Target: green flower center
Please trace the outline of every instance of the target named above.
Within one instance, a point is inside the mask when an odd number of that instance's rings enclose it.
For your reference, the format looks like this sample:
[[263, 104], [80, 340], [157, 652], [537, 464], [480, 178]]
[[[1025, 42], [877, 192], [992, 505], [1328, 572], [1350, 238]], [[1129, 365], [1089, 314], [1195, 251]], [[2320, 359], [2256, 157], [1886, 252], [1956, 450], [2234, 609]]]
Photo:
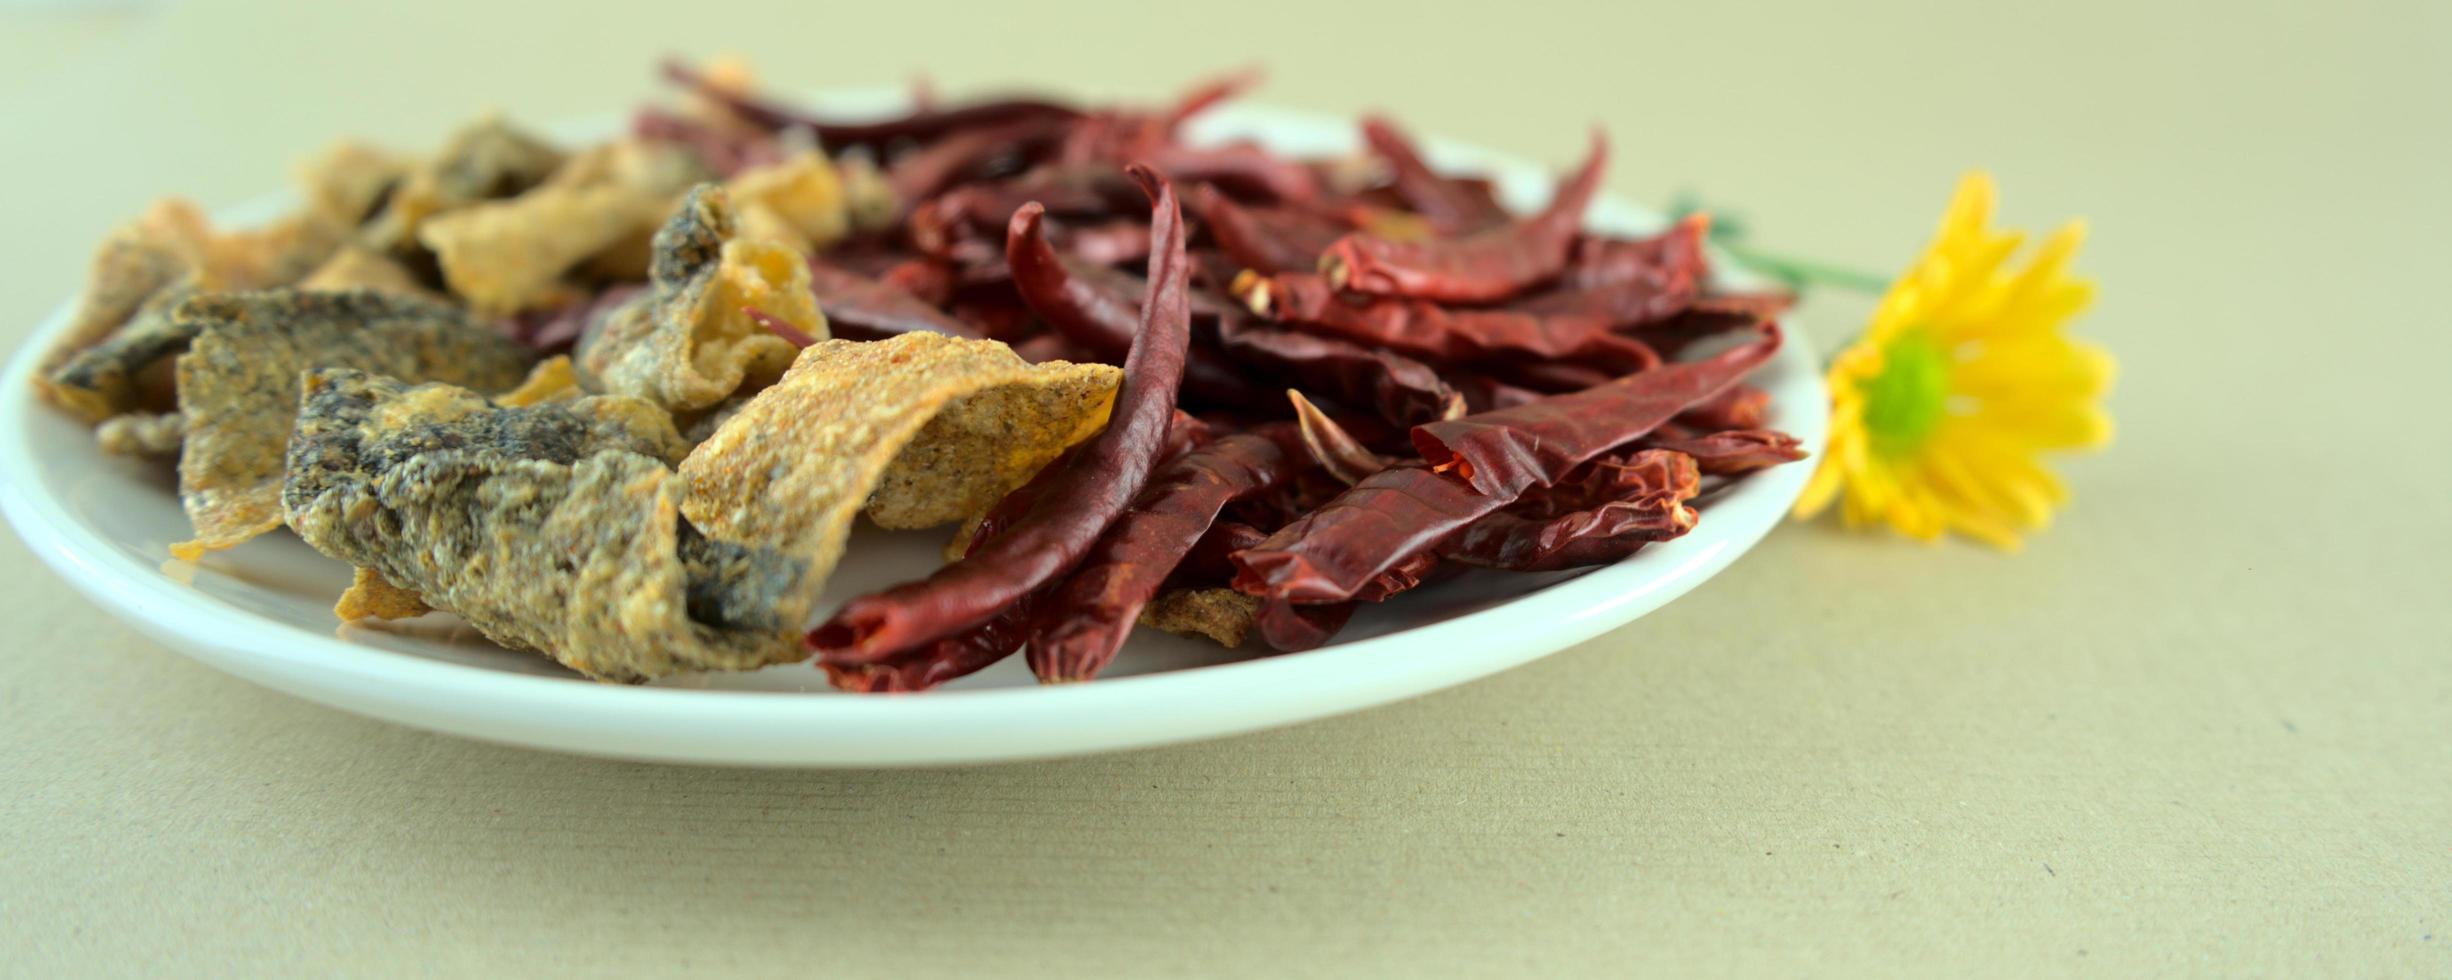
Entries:
[[1947, 416], [1951, 360], [1948, 352], [1921, 330], [1903, 332], [1884, 349], [1882, 372], [1859, 385], [1865, 400], [1862, 417], [1874, 451], [1887, 456], [1907, 455], [1917, 450]]

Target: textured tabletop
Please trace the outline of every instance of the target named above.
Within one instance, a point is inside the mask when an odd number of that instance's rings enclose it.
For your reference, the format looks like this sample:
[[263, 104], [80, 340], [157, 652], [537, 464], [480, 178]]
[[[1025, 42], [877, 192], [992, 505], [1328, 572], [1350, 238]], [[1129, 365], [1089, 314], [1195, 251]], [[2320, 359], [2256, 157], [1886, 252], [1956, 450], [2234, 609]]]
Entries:
[[[495, 747], [376, 723], [276, 695], [186, 661], [96, 611], [0, 534], [0, 611], [15, 635], [0, 670], [0, 973], [608, 973], [691, 968], [802, 975], [1621, 975], [1625, 973], [2431, 975], [2452, 974], [2451, 438], [2441, 429], [2452, 334], [2443, 311], [2452, 19], [2445, 4], [2249, 5], [1798, 3], [1742, 15], [1711, 6], [1230, 3], [1168, 16], [1153, 4], [927, 4], [595, 5], [584, 15], [455, 1], [262, 9], [140, 5], [102, 14], [0, 6], [0, 115], [14, 135], [0, 159], [0, 340], [10, 345], [73, 286], [91, 242], [159, 193], [225, 206], [282, 181], [289, 161], [346, 132], [414, 147], [486, 105], [540, 119], [620, 108], [649, 92], [655, 56], [740, 51], [795, 88], [931, 76], [949, 93], [1018, 79], [1091, 95], [1153, 97], [1200, 73], [1260, 61], [1273, 72], [1262, 99], [1330, 112], [1391, 109], [1420, 129], [1565, 162], [1597, 121], [1618, 140], [1612, 190], [1654, 203], [1690, 189], [1746, 218], [1756, 240], [1853, 264], [1895, 269], [1918, 248], [1962, 168], [1993, 168], [2009, 223], [2032, 228], [2087, 214], [2099, 304], [2079, 329], [2120, 355], [2117, 446], [2067, 467], [2077, 505], [2020, 557], [1790, 525], [1698, 591], [1627, 628], [1502, 676], [1403, 704], [1259, 736], [1074, 761], [925, 772], [753, 772], [614, 763]], [[1835, 345], [1869, 305], [1834, 293], [1802, 311], [1817, 343]]]

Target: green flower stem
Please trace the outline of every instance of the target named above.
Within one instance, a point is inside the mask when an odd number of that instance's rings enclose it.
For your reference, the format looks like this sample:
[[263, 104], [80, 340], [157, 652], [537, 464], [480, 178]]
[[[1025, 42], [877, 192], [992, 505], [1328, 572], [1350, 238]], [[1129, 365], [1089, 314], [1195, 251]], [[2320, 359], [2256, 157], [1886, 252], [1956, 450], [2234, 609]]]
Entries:
[[1883, 276], [1838, 266], [1774, 255], [1737, 243], [1723, 240], [1715, 243], [1722, 249], [1745, 264], [1782, 280], [1794, 290], [1821, 285], [1879, 296], [1888, 289], [1889, 281]]

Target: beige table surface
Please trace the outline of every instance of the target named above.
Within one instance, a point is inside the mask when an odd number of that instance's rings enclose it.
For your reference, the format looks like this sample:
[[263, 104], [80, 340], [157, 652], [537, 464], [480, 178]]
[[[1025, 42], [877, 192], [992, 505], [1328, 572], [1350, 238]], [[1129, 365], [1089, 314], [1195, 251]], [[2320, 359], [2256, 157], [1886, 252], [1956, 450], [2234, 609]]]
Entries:
[[[1368, 10], [1315, 2], [1215, 4], [1172, 18], [1140, 4], [779, 4], [717, 17], [705, 2], [556, 15], [501, 1], [215, 10], [176, 5], [101, 16], [1, 10], [0, 341], [14, 342], [72, 283], [91, 241], [162, 191], [225, 205], [276, 183], [287, 161], [346, 131], [415, 146], [487, 103], [531, 119], [621, 107], [646, 94], [654, 55], [741, 50], [800, 87], [934, 74], [945, 90], [1034, 78], [1086, 93], [1151, 97], [1200, 72], [1260, 60], [1274, 69], [1267, 99], [1337, 113], [1387, 106], [1426, 129], [1566, 161], [1593, 120], [1619, 138], [1614, 189], [1655, 202], [1692, 187], [1747, 213], [1758, 235], [1810, 254], [1893, 267], [1919, 244], [1961, 167], [1995, 167], [2014, 222], [2091, 215], [2102, 304], [2085, 326], [2122, 356], [2118, 447], [2069, 467], [2080, 503], [2022, 558], [1786, 527], [1716, 581], [1631, 627], [1503, 676], [1386, 709], [1248, 738], [1057, 763], [924, 772], [752, 772], [621, 764], [493, 747], [376, 723], [275, 695], [185, 661], [98, 613], [0, 535], [0, 736], [0, 972], [622, 973], [690, 969], [837, 975], [1614, 975], [1645, 966], [1683, 973], [2452, 975], [2452, 644], [2445, 640], [2452, 516], [2445, 298], [2452, 17], [2446, 4], [2247, 4], [1798, 5], [1742, 15], [1676, 7], [1420, 4]], [[1866, 307], [1827, 296], [1805, 312], [1826, 346]]]

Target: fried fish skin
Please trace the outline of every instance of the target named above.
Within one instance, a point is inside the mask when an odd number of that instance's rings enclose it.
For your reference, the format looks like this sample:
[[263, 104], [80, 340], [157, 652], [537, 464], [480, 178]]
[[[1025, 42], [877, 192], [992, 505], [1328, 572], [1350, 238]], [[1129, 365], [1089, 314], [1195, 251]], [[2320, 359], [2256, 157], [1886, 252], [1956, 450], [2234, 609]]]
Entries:
[[330, 145], [296, 167], [297, 180], [310, 207], [336, 224], [352, 228], [372, 218], [379, 206], [413, 168], [412, 160], [400, 154], [362, 142], [344, 140]]
[[45, 359], [39, 386], [46, 399], [95, 423], [145, 406], [136, 380], [148, 369], [185, 349], [193, 331], [172, 321], [170, 313], [188, 297], [202, 292], [256, 289], [289, 284], [326, 260], [341, 243], [343, 232], [310, 212], [299, 212], [260, 228], [218, 234], [199, 208], [179, 198], [159, 200], [137, 221], [114, 232], [97, 252], [73, 324]]
[[1071, 446], [1093, 435], [1104, 425], [1122, 372], [1112, 366], [1053, 362], [1031, 366], [999, 342], [916, 332], [877, 342], [824, 340], [804, 351], [783, 379], [751, 398], [691, 452], [679, 468], [688, 489], [681, 508], [690, 522], [713, 540], [769, 547], [803, 563], [806, 581], [785, 591], [781, 616], [796, 625], [840, 557], [853, 519], [864, 510], [883, 527], [914, 528], [947, 524], [978, 514]]
[[309, 371], [281, 498], [286, 520], [312, 548], [355, 565], [431, 607], [453, 611], [500, 645], [538, 651], [599, 681], [636, 682], [683, 671], [751, 669], [803, 656], [773, 612], [776, 592], [800, 576], [790, 560], [753, 548], [716, 545], [691, 531], [679, 518], [680, 483], [668, 464], [687, 451], [664, 411], [642, 400], [618, 396], [566, 399], [507, 409], [449, 384], [413, 385], [351, 369]]
[[178, 413], [147, 413], [135, 412], [120, 415], [107, 420], [94, 430], [98, 445], [105, 453], [127, 457], [175, 459], [181, 451], [185, 424], [184, 416]]
[[443, 297], [427, 289], [405, 266], [388, 256], [354, 243], [344, 245], [295, 285], [301, 289], [328, 291], [367, 289], [444, 302]]
[[1193, 589], [1168, 589], [1160, 592], [1141, 610], [1139, 624], [1186, 636], [1205, 636], [1229, 648], [1238, 648], [1243, 644], [1252, 629], [1260, 603], [1259, 599], [1229, 588], [1197, 588]]
[[358, 567], [353, 570], [353, 582], [336, 602], [333, 612], [336, 617], [346, 623], [368, 619], [389, 620], [415, 618], [433, 610], [417, 593], [392, 584], [372, 568]]
[[483, 313], [506, 314], [567, 299], [564, 274], [637, 235], [652, 233], [671, 210], [676, 197], [709, 174], [686, 149], [667, 143], [625, 140], [594, 147], [571, 158], [540, 185], [516, 196], [474, 204], [429, 218], [419, 227], [419, 240], [435, 254], [447, 285], [471, 306]]
[[700, 184], [656, 236], [649, 291], [610, 315], [601, 329], [582, 342], [578, 359], [584, 374], [606, 391], [644, 398], [677, 413], [712, 407], [745, 387], [756, 389], [782, 375], [798, 351], [792, 342], [770, 332], [742, 311], [752, 306], [818, 339], [829, 335], [810, 288], [805, 260], [795, 250], [771, 243], [735, 239], [737, 227], [727, 193], [717, 184]]
[[561, 150], [496, 116], [488, 116], [460, 128], [437, 154], [414, 165], [398, 181], [378, 213], [359, 230], [360, 242], [378, 250], [405, 256], [417, 251], [419, 230], [432, 217], [487, 200], [517, 195], [545, 181], [565, 160]]
[[824, 154], [812, 148], [774, 164], [750, 168], [731, 178], [726, 185], [730, 197], [746, 212], [755, 204], [768, 210], [799, 237], [793, 243], [806, 253], [827, 248], [844, 238], [851, 229], [850, 205], [841, 175]]
[[532, 358], [524, 349], [454, 306], [366, 290], [327, 292], [285, 289], [197, 296], [180, 305], [171, 319], [195, 333], [188, 350], [176, 360], [178, 401], [188, 425], [179, 467], [181, 499], [198, 536], [172, 548], [174, 555], [193, 560], [205, 551], [228, 548], [280, 525], [283, 455], [298, 409], [300, 372], [319, 367], [349, 367], [420, 381], [442, 381], [492, 392], [519, 384]]
[[148, 367], [186, 351], [196, 332], [193, 324], [179, 322], [173, 314], [179, 306], [199, 293], [192, 273], [155, 292], [131, 316], [101, 340], [66, 359], [43, 379], [42, 389], [50, 401], [77, 414], [93, 425], [140, 408], [143, 398], [136, 380]]

